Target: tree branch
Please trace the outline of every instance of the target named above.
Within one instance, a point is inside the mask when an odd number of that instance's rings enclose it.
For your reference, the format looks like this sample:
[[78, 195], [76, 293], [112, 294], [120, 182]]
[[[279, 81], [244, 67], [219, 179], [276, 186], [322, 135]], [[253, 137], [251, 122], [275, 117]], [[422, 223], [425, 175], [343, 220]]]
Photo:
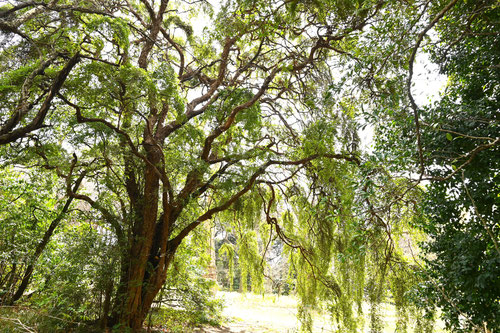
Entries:
[[418, 152], [420, 163], [420, 180], [423, 177], [425, 170], [422, 144], [421, 139], [421, 134], [419, 118], [419, 111], [411, 91], [411, 87], [413, 74], [413, 66], [417, 52], [423, 39], [429, 30], [455, 5], [458, 0], [452, 0], [447, 4], [421, 32], [418, 36], [416, 43], [413, 49], [409, 59], [409, 73], [406, 86], [410, 104], [413, 110], [417, 140], [417, 144]]
[[235, 202], [252, 188], [259, 176], [263, 175], [268, 167], [272, 165], [301, 165], [309, 162], [315, 159], [322, 158], [326, 158], [343, 160], [355, 163], [359, 166], [360, 162], [358, 157], [339, 154], [315, 154], [298, 160], [286, 161], [270, 160], [264, 164], [256, 171], [252, 175], [247, 182], [247, 184], [239, 191], [232, 196], [226, 201], [220, 205], [208, 210], [194, 221], [189, 224], [175, 237], [169, 241], [169, 249], [174, 249], [179, 246], [183, 239], [202, 222], [206, 220], [211, 219], [213, 215], [227, 209]]
[[[77, 52], [66, 64], [58, 74], [51, 86], [51, 87], [44, 101], [35, 117], [26, 125], [20, 128], [10, 131], [7, 129], [13, 125], [10, 125], [6, 128], [7, 132], [0, 134], [0, 145], [9, 143], [23, 137], [30, 132], [43, 127], [43, 122], [51, 106], [52, 100], [59, 91], [73, 68], [79, 61], [81, 56]], [[20, 118], [16, 120], [19, 122]]]

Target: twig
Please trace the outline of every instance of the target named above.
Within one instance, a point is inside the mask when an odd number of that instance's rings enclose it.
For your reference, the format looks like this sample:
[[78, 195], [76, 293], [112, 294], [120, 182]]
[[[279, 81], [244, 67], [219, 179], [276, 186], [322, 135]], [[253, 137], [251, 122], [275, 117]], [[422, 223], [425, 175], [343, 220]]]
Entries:
[[33, 333], [37, 333], [37, 331], [26, 325], [21, 322], [20, 319], [16, 318], [0, 317], [0, 320], [4, 320], [13, 322], [23, 328], [26, 332]]

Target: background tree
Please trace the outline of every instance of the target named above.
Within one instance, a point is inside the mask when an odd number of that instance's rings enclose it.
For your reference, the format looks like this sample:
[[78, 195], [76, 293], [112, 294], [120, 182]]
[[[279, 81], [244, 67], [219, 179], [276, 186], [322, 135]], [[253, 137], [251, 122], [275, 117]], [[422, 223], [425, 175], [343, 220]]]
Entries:
[[425, 127], [423, 138], [428, 156], [428, 164], [443, 167], [430, 169], [429, 174], [434, 180], [429, 188], [426, 207], [430, 218], [424, 229], [432, 236], [426, 247], [426, 253], [436, 255], [436, 260], [428, 260], [429, 273], [434, 282], [429, 284], [429, 292], [444, 312], [446, 321], [454, 330], [469, 331], [475, 327], [496, 332], [500, 327], [499, 317], [500, 283], [500, 264], [499, 187], [499, 113], [500, 101], [497, 90], [500, 84], [499, 29], [500, 8], [494, 3], [485, 1], [466, 5], [449, 13], [444, 24], [437, 26], [442, 45], [431, 49], [434, 61], [440, 64], [441, 71], [449, 77], [447, 88], [440, 101], [422, 112], [422, 121]]
[[[441, 73], [448, 76], [448, 83], [438, 102], [426, 107], [416, 105], [411, 95], [408, 108], [397, 113], [394, 123], [378, 126], [385, 134], [379, 142], [381, 148], [394, 156], [397, 163], [406, 163], [418, 178], [430, 181], [425, 196], [425, 208], [426, 218], [421, 225], [430, 238], [424, 243], [426, 268], [423, 274], [426, 286], [418, 297], [432, 302], [442, 309], [447, 325], [455, 331], [494, 331], [498, 329], [499, 267], [498, 184], [498, 151], [499, 101], [497, 91], [499, 80], [498, 20], [499, 6], [491, 1], [459, 2], [444, 12], [442, 3], [436, 2], [431, 7], [436, 34], [425, 47], [433, 62], [439, 65]], [[408, 151], [410, 145], [417, 148]]]

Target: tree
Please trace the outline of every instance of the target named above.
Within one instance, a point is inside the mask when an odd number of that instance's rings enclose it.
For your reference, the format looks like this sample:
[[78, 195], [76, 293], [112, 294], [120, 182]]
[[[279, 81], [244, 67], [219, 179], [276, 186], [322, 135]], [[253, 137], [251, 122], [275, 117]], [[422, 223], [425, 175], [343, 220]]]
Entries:
[[[429, 300], [442, 309], [447, 325], [455, 331], [495, 331], [498, 327], [499, 273], [498, 182], [498, 151], [500, 141], [498, 137], [498, 112], [500, 101], [494, 87], [498, 87], [500, 71], [496, 65], [499, 61], [498, 5], [488, 1], [466, 2], [451, 2], [447, 4], [435, 2], [430, 10], [435, 19], [426, 28], [436, 28], [436, 34], [425, 48], [434, 63], [439, 65], [441, 73], [448, 76], [448, 85], [437, 103], [427, 106], [417, 106], [411, 95], [411, 73], [407, 82], [409, 97], [409, 108], [400, 111], [392, 126], [385, 126], [384, 150], [398, 156], [399, 161], [407, 164], [413, 173], [419, 175], [417, 181], [428, 180], [424, 206], [426, 217], [421, 225], [430, 238], [424, 244], [426, 266], [422, 273], [426, 283], [419, 297]], [[408, 152], [408, 145], [414, 146], [417, 140], [416, 148]], [[424, 40], [425, 34], [421, 34], [420, 42]], [[412, 55], [417, 54], [418, 44]]]
[[499, 125], [498, 112], [500, 100], [495, 89], [500, 83], [500, 70], [496, 65], [500, 60], [498, 21], [500, 13], [498, 6], [487, 1], [466, 5], [449, 13], [446, 25], [440, 25], [438, 30], [443, 46], [432, 49], [433, 59], [441, 64], [441, 71], [450, 77], [447, 88], [438, 104], [423, 111], [422, 118], [428, 126], [423, 133], [429, 164], [442, 166], [442, 169], [430, 169], [430, 174], [435, 181], [430, 184], [426, 206], [430, 221], [424, 226], [431, 236], [426, 249], [427, 253], [435, 255], [436, 259], [427, 261], [430, 276], [436, 283], [429, 283], [429, 292], [437, 304], [442, 307], [447, 324], [455, 330], [469, 331], [473, 329], [484, 331], [497, 331], [500, 327], [499, 317], [500, 283], [500, 229], [498, 223], [500, 217], [498, 209], [500, 203], [498, 195], [499, 173]]
[[[164, 284], [179, 247], [191, 237], [201, 223], [219, 215], [239, 212], [249, 219], [265, 214], [266, 233], [275, 233], [290, 249], [290, 256], [300, 284], [301, 314], [308, 327], [308, 309], [318, 295], [337, 301], [332, 305], [345, 329], [356, 328], [350, 295], [356, 294], [358, 305], [364, 297], [365, 268], [375, 271], [368, 279], [374, 331], [380, 330], [378, 306], [385, 294], [388, 276], [399, 278], [407, 267], [390, 230], [401, 236], [403, 231], [392, 226], [409, 222], [419, 190], [409, 191], [404, 181], [390, 179], [378, 160], [360, 156], [357, 117], [361, 108], [379, 98], [390, 106], [399, 105], [402, 89], [398, 86], [407, 63], [406, 51], [427, 13], [427, 2], [406, 3], [395, 1], [226, 1], [216, 15], [208, 2], [142, 1], [77, 2], [69, 1], [17, 2], [2, 9], [0, 29], [14, 38], [2, 47], [2, 64], [6, 73], [2, 81], [2, 130], [0, 138], [10, 162], [53, 169], [66, 184], [67, 197], [86, 203], [113, 233], [114, 246], [120, 249], [120, 273], [103, 316], [106, 325], [140, 329], [154, 300]], [[239, 246], [256, 253], [255, 235], [247, 231]], [[189, 23], [202, 16], [214, 23], [201, 32]], [[287, 210], [276, 203], [300, 205], [279, 218], [274, 215]], [[388, 189], [385, 199], [374, 196], [377, 186]], [[337, 279], [331, 271], [333, 265], [344, 275]], [[81, 190], [73, 185], [79, 182], [86, 185]]]
[[[358, 162], [356, 155], [329, 150], [306, 155], [292, 149], [296, 144], [282, 137], [285, 130], [293, 135], [295, 131], [280, 112], [293, 107], [292, 102], [312, 109], [312, 99], [295, 95], [295, 89], [314, 92], [306, 78], [318, 74], [317, 68], [332, 50], [332, 43], [341, 41], [365, 26], [381, 6], [370, 6], [356, 15], [331, 12], [342, 23], [333, 31], [327, 31], [319, 37], [310, 38], [300, 30], [312, 29], [318, 31], [328, 23], [316, 8], [307, 13], [313, 20], [305, 21], [306, 10], [302, 5], [292, 10], [284, 4], [277, 6], [261, 3], [229, 3], [224, 6], [216, 22], [216, 30], [203, 40], [193, 36], [191, 27], [176, 14], [183, 6], [192, 12], [191, 6], [165, 1], [156, 5], [143, 1], [139, 3], [78, 4], [49, 2], [40, 4], [20, 3], [4, 10], [4, 29], [17, 36], [4, 50], [4, 57], [27, 50], [29, 56], [10, 71], [5, 92], [4, 114], [12, 114], [5, 122], [9, 130], [21, 130], [24, 135], [41, 124], [38, 118], [46, 118], [49, 108], [43, 106], [26, 128], [21, 124], [29, 112], [17, 112], [14, 105], [35, 105], [48, 88], [42, 79], [38, 86], [30, 85], [49, 67], [34, 57], [38, 51], [44, 60], [61, 54], [70, 59], [59, 71], [59, 77], [48, 91], [45, 105], [53, 105], [51, 121], [66, 120], [39, 132], [22, 147], [39, 154], [46, 167], [57, 168], [68, 183], [67, 192], [70, 197], [88, 202], [113, 228], [117, 242], [122, 246], [121, 278], [114, 302], [114, 312], [110, 321], [135, 329], [140, 328], [156, 295], [165, 281], [167, 270], [179, 245], [200, 223], [229, 207], [257, 184], [266, 181], [264, 176], [272, 169], [291, 175], [313, 159], [325, 158], [354, 163]], [[73, 191], [69, 183], [84, 172], [88, 182], [94, 182], [98, 198]], [[72, 153], [57, 145], [49, 157], [49, 135], [64, 136], [74, 154], [70, 163], [54, 160], [54, 154], [64, 157]], [[31, 94], [23, 93], [23, 87]]]

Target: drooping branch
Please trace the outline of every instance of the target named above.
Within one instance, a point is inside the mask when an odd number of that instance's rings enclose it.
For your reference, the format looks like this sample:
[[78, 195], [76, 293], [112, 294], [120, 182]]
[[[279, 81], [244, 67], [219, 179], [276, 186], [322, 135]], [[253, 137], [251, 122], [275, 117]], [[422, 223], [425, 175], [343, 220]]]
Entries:
[[179, 79], [181, 79], [183, 75], [185, 64], [185, 59], [184, 52], [179, 44], [177, 43], [173, 40], [165, 29], [165, 28], [161, 27], [160, 31], [165, 38], [176, 50], [179, 55], [180, 62], [179, 65], [178, 75]]
[[480, 213], [474, 200], [466, 184], [465, 179], [464, 173], [462, 170], [462, 183], [465, 189], [467, 196], [471, 201], [475, 213], [481, 222], [484, 228], [487, 232], [493, 242], [495, 248], [497, 253], [500, 257], [500, 247], [497, 239], [487, 224], [483, 217]]
[[475, 157], [482, 151], [487, 150], [496, 146], [500, 145], [500, 136], [493, 141], [487, 144], [480, 145], [476, 147], [472, 150], [465, 154], [460, 157], [463, 158], [467, 158], [464, 162], [457, 167], [450, 173], [444, 177], [421, 177], [422, 180], [440, 181], [444, 181], [450, 179], [472, 162]]
[[250, 177], [247, 181], [245, 186], [233, 195], [227, 200], [219, 205], [208, 210], [197, 218], [197, 219], [186, 226], [179, 234], [169, 241], [169, 249], [175, 249], [179, 245], [186, 236], [200, 224], [204, 221], [211, 219], [214, 215], [227, 209], [246, 193], [250, 191], [260, 176], [266, 173], [267, 168], [273, 165], [292, 166], [302, 165], [319, 158], [325, 158], [349, 161], [358, 165], [360, 164], [360, 160], [356, 157], [351, 155], [335, 154], [316, 154], [297, 160], [287, 160], [283, 161], [275, 160], [270, 160], [257, 169]]
[[[298, 250], [300, 254], [304, 259], [311, 269], [311, 272], [315, 280], [319, 281], [321, 283], [327, 288], [333, 291], [339, 298], [342, 294], [342, 291], [338, 283], [332, 278], [326, 279], [316, 272], [320, 269], [310, 260], [311, 252], [299, 242], [289, 237], [280, 226], [276, 217], [270, 216], [271, 208], [276, 199], [274, 187], [270, 184], [267, 184], [271, 192], [271, 197], [268, 203], [264, 205], [264, 213], [266, 217], [266, 221], [269, 225], [275, 229], [278, 237], [281, 241], [289, 247], [295, 250]], [[265, 201], [264, 196], [259, 192], [264, 203]]]

